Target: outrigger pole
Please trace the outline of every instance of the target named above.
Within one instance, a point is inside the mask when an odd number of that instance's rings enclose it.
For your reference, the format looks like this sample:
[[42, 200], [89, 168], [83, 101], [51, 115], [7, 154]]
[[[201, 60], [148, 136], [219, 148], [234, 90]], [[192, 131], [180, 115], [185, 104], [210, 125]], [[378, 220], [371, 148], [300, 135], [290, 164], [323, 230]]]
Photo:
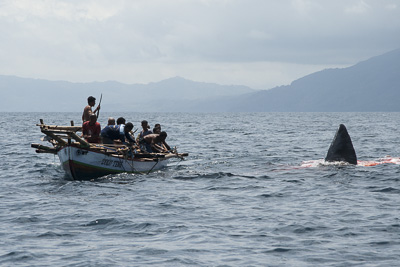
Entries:
[[[102, 92], [101, 95], [100, 100], [98, 105], [100, 106], [102, 99]], [[97, 118], [99, 118], [99, 116], [100, 108], [97, 112]]]

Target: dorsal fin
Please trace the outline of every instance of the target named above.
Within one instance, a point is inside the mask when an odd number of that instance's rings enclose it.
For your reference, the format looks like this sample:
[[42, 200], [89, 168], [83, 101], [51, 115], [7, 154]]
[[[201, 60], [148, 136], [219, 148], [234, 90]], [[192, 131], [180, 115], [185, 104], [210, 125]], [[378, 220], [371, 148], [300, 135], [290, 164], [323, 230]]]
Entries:
[[325, 160], [330, 162], [335, 161], [340, 161], [347, 162], [351, 164], [357, 164], [357, 157], [350, 137], [345, 126], [341, 123], [338, 129], [334, 138], [331, 144], [327, 154]]

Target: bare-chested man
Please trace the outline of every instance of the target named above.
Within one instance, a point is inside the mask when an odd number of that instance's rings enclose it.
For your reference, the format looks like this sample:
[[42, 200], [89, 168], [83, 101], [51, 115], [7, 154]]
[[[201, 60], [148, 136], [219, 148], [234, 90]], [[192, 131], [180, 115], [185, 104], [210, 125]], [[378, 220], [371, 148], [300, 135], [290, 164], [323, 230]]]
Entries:
[[163, 131], [159, 134], [151, 134], [144, 136], [144, 137], [146, 152], [151, 153], [156, 152], [154, 153], [161, 152], [167, 152], [168, 150], [164, 145], [165, 143], [166, 145], [165, 140], [167, 136], [167, 133]]
[[92, 107], [95, 106], [95, 100], [97, 99], [92, 96], [89, 96], [87, 100], [88, 102], [88, 104], [84, 109], [82, 116], [82, 121], [85, 122], [90, 120], [90, 115], [92, 114], [96, 114], [96, 112], [100, 110], [100, 105], [98, 105], [96, 109], [93, 111], [92, 112]]

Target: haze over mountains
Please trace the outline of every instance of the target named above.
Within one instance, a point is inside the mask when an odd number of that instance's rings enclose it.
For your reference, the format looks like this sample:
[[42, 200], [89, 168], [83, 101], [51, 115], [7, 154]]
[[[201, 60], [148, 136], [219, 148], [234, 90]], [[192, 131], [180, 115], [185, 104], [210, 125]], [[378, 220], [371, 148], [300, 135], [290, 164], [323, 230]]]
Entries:
[[269, 90], [261, 90], [257, 91], [245, 86], [223, 85], [190, 81], [180, 77], [172, 78], [155, 83], [130, 85], [111, 81], [107, 82], [75, 83], [60, 81], [51, 81], [0, 75], [0, 91], [2, 95], [0, 102], [0, 111], [81, 111], [86, 103], [87, 96], [92, 95], [98, 98], [103, 94], [102, 111], [122, 111], [165, 112], [172, 111], [195, 112], [224, 112], [228, 111], [243, 112], [288, 112], [359, 111], [400, 111], [400, 48], [382, 55], [374, 57], [350, 67], [341, 69], [328, 69], [308, 75], [293, 82], [289, 85], [277, 87]]
[[3, 96], [0, 100], [0, 111], [33, 111], [38, 112], [43, 111], [62, 112], [81, 111], [84, 106], [87, 105], [87, 96], [94, 95], [99, 103], [101, 93], [103, 95], [102, 104], [102, 111], [132, 111], [143, 112], [179, 110], [179, 105], [192, 101], [196, 102], [201, 101], [207, 98], [212, 99], [228, 95], [233, 96], [256, 91], [246, 86], [228, 86], [209, 83], [195, 82], [179, 77], [170, 78], [156, 83], [142, 84], [135, 84], [129, 85], [113, 81], [103, 82], [81, 83], [74, 83], [63, 81], [52, 81], [0, 75], [0, 90]]

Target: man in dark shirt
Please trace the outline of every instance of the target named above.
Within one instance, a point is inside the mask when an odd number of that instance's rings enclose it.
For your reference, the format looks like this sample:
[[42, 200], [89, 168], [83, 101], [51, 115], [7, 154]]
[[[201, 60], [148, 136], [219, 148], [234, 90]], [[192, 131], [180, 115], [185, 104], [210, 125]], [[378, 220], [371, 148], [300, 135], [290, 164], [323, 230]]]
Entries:
[[142, 141], [144, 137], [145, 136], [149, 134], [152, 134], [152, 132], [149, 128], [148, 122], [145, 120], [144, 120], [141, 122], [142, 130], [138, 135], [136, 139], [138, 143], [139, 142]]
[[114, 125], [109, 125], [104, 128], [101, 132], [101, 136], [104, 144], [113, 144], [114, 140], [118, 140], [126, 144], [126, 138], [130, 144], [135, 144], [135, 140], [132, 137], [129, 132], [133, 129], [133, 124], [129, 122], [125, 125], [126, 124]]

